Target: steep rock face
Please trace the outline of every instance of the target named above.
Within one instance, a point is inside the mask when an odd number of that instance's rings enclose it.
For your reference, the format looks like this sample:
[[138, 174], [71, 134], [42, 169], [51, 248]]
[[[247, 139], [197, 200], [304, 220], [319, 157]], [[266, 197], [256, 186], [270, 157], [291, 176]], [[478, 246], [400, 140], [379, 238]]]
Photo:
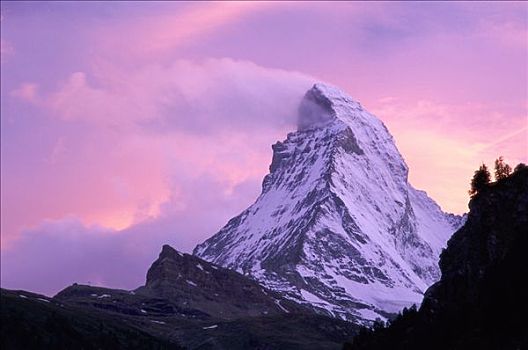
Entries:
[[490, 185], [475, 196], [470, 202], [470, 211], [465, 225], [453, 235], [440, 259], [441, 279], [427, 290], [420, 310], [408, 312], [394, 320], [388, 328], [381, 328], [358, 336], [345, 348], [353, 350], [394, 349], [528, 349], [528, 335], [526, 287], [528, 278], [528, 167], [520, 166], [510, 177]]
[[450, 235], [461, 223], [462, 218], [446, 214], [423, 192], [415, 190], [407, 181], [408, 169], [388, 131], [381, 121], [363, 109], [361, 105], [336, 88], [317, 83], [305, 96], [299, 107], [298, 131], [288, 135], [286, 140], [273, 145], [273, 156], [269, 174], [264, 178], [262, 193], [255, 203], [238, 216], [232, 219], [215, 235], [195, 248], [194, 254], [204, 259], [251, 276], [272, 289], [280, 291], [292, 299], [312, 305], [337, 317], [367, 321], [385, 317], [405, 306], [419, 301], [424, 290], [439, 277], [437, 258]]

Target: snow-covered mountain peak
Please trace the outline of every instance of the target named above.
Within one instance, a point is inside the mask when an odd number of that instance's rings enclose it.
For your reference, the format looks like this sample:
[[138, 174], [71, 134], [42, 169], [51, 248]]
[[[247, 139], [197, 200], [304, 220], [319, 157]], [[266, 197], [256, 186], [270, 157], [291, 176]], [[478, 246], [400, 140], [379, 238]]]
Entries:
[[450, 235], [460, 225], [460, 218], [447, 215], [424, 193], [416, 190], [407, 182], [408, 169], [389, 132], [379, 119], [362, 108], [360, 104], [339, 89], [323, 84], [316, 84], [304, 95], [299, 108], [298, 131], [288, 134], [286, 140], [273, 145], [273, 156], [269, 174], [264, 178], [262, 193], [253, 205], [231, 220], [215, 235], [195, 248], [194, 254], [220, 265], [240, 271], [300, 302], [307, 302], [336, 316], [352, 319], [370, 320], [387, 315], [420, 300], [422, 292], [439, 277], [437, 262], [438, 256]]
[[308, 90], [305, 96], [310, 95], [318, 96], [319, 98], [323, 98], [330, 102], [333, 106], [338, 106], [341, 104], [353, 105], [354, 107], [362, 109], [360, 103], [355, 100], [345, 92], [337, 87], [324, 83], [319, 82], [314, 84], [312, 88]]
[[344, 104], [349, 106], [353, 106], [359, 110], [361, 110], [360, 104], [350, 98], [347, 94], [335, 87], [321, 83], [316, 83], [311, 89], [306, 92], [300, 104], [298, 112], [298, 130], [301, 131], [325, 126], [332, 121], [339, 117], [337, 112], [340, 106]]
[[[394, 139], [380, 119], [364, 110], [360, 104], [338, 88], [322, 83], [317, 83], [306, 93], [300, 104], [298, 112], [298, 132], [290, 134], [285, 142], [279, 142], [273, 145], [274, 155], [270, 170], [277, 168], [277, 160], [282, 159], [296, 150], [305, 152], [314, 149], [312, 143], [317, 145], [318, 151], [326, 151], [326, 159], [336, 165], [346, 157], [348, 163], [353, 163], [364, 171], [361, 177], [374, 175], [379, 178], [384, 177], [395, 182], [394, 186], [399, 188], [407, 186], [408, 168], [403, 158], [395, 146]], [[328, 171], [335, 172], [335, 166], [330, 166]]]

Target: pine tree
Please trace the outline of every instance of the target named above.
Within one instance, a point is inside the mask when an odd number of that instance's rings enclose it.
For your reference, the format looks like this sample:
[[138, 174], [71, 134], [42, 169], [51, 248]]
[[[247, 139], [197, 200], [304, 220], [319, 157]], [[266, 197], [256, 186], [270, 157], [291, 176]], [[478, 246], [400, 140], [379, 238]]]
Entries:
[[475, 172], [471, 182], [471, 188], [469, 191], [470, 196], [474, 196], [475, 195], [489, 184], [491, 177], [490, 173], [488, 170], [487, 166], [483, 163]]
[[498, 181], [502, 179], [507, 178], [510, 174], [512, 169], [511, 168], [508, 164], [504, 162], [504, 160], [502, 156], [499, 157], [499, 158], [495, 160], [495, 171], [494, 169], [495, 180]]

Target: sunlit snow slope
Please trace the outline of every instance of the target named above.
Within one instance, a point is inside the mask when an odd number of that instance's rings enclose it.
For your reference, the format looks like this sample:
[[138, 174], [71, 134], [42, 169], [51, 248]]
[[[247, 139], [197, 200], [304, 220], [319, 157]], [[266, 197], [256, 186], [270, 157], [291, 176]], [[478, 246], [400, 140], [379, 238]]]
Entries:
[[336, 88], [317, 83], [306, 94], [299, 107], [298, 131], [288, 134], [286, 141], [273, 144], [273, 158], [269, 174], [264, 178], [262, 193], [256, 202], [238, 216], [230, 220], [219, 232], [195, 248], [194, 254], [204, 259], [252, 276], [269, 287], [282, 292], [290, 298], [309, 303], [338, 317], [364, 322], [386, 317], [406, 306], [420, 302], [424, 290], [439, 278], [438, 257], [448, 238], [461, 224], [461, 217], [442, 212], [438, 205], [423, 192], [413, 188], [407, 181], [408, 169], [389, 132], [380, 120], [363, 109], [360, 104]]

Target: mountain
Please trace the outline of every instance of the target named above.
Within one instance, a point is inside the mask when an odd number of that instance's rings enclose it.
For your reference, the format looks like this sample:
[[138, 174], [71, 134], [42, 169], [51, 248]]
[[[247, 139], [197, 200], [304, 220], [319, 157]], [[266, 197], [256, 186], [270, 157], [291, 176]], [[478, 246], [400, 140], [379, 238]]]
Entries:
[[131, 291], [105, 288], [74, 284], [51, 298], [23, 291], [1, 290], [2, 301], [0, 345], [2, 349], [164, 349], [272, 349], [340, 349], [343, 343], [358, 331], [357, 325], [314, 313], [311, 309], [282, 297], [279, 293], [269, 290], [250, 278], [202, 260], [197, 257], [179, 252], [165, 244], [159, 256], [148, 271], [145, 285]]
[[369, 322], [378, 318], [384, 319], [404, 307], [420, 301], [426, 288], [440, 278], [437, 259], [448, 238], [463, 223], [461, 217], [446, 213], [424, 192], [415, 189], [408, 183], [408, 168], [396, 147], [393, 138], [380, 120], [368, 112], [357, 102], [336, 88], [317, 83], [305, 95], [300, 104], [297, 131], [288, 135], [286, 141], [274, 143], [270, 172], [263, 181], [261, 194], [253, 205], [231, 220], [217, 233], [194, 249], [194, 255], [214, 263], [250, 276], [290, 299], [310, 305], [332, 316], [359, 322]]
[[528, 349], [528, 323], [525, 318], [528, 313], [528, 303], [526, 289], [528, 283], [528, 167], [520, 164], [512, 175], [488, 186], [471, 199], [469, 216], [464, 226], [453, 235], [440, 259], [441, 279], [427, 290], [420, 310], [407, 310], [386, 327], [377, 324], [374, 330], [361, 332], [345, 349], [350, 350], [405, 349], [409, 350], [420, 349], [460, 349], [507, 350]]

